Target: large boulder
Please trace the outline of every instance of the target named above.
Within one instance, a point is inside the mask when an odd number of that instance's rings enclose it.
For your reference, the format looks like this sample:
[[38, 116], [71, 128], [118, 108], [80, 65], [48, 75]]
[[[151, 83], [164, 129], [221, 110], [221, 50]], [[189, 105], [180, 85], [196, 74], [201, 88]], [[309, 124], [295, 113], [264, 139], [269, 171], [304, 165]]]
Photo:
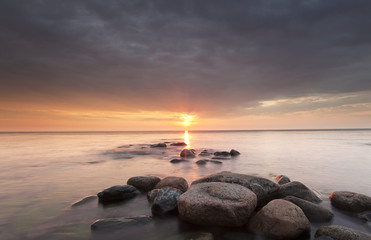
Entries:
[[315, 238], [324, 236], [329, 237], [335, 240], [369, 240], [371, 239], [371, 235], [346, 227], [337, 225], [332, 225], [328, 226], [323, 226], [319, 227], [315, 234]]
[[108, 231], [119, 230], [123, 228], [136, 225], [140, 225], [148, 223], [153, 219], [149, 216], [146, 216], [142, 215], [144, 216], [130, 217], [112, 218], [102, 219], [96, 220], [91, 226], [91, 230], [96, 231]]
[[243, 174], [228, 172], [227, 171], [212, 174], [192, 182], [192, 185], [200, 183], [209, 182], [221, 182], [237, 184], [241, 185], [253, 191], [257, 195], [258, 199], [258, 205], [261, 206], [265, 204], [276, 197], [279, 187], [279, 185], [267, 179], [259, 177]]
[[186, 158], [192, 158], [196, 157], [195, 152], [189, 149], [183, 149], [180, 154], [181, 157]]
[[181, 218], [186, 221], [196, 224], [214, 226], [234, 226], [232, 227], [242, 226], [246, 224], [251, 214], [255, 210], [257, 203], [257, 196], [250, 190], [242, 186], [235, 184], [216, 182], [210, 183], [202, 183], [193, 185], [190, 189], [179, 197], [178, 202], [178, 210]]
[[310, 229], [310, 223], [306, 216], [300, 208], [294, 204], [285, 200], [277, 199], [270, 202], [254, 215], [250, 220], [247, 226], [247, 228], [251, 231], [265, 235], [272, 238], [279, 239], [294, 239], [304, 234], [309, 233]]
[[278, 184], [282, 185], [287, 183], [291, 182], [289, 178], [287, 176], [283, 175], [280, 175], [275, 178]]
[[334, 215], [331, 211], [323, 207], [308, 201], [292, 196], [289, 196], [284, 198], [284, 199], [293, 203], [302, 209], [304, 213], [311, 222], [326, 222], [331, 221]]
[[99, 201], [103, 203], [108, 202], [125, 200], [127, 199], [134, 198], [139, 192], [134, 186], [128, 185], [118, 185], [105, 189], [97, 194]]
[[128, 179], [127, 184], [135, 187], [140, 190], [145, 191], [149, 191], [153, 189], [158, 182], [160, 182], [161, 179], [157, 177], [153, 176], [136, 176]]
[[315, 193], [302, 183], [297, 181], [294, 181], [281, 185], [279, 191], [279, 196], [282, 198], [288, 196], [293, 196], [312, 202], [316, 203], [321, 202], [321, 200]]
[[156, 215], [163, 215], [169, 212], [173, 211], [177, 209], [177, 203], [178, 199], [182, 193], [183, 192], [179, 190], [174, 188], [166, 187], [162, 188], [157, 191], [152, 202], [152, 206], [151, 209], [153, 214]]
[[180, 177], [177, 177], [172, 176], [162, 179], [155, 187], [156, 189], [160, 189], [164, 187], [170, 187], [178, 189], [182, 191], [183, 192], [187, 191], [188, 187], [188, 183], [187, 182], [184, 178]]
[[354, 212], [356, 212], [371, 211], [371, 197], [362, 194], [346, 191], [335, 191], [337, 192], [333, 192], [330, 196], [331, 204], [336, 207], [343, 210]]

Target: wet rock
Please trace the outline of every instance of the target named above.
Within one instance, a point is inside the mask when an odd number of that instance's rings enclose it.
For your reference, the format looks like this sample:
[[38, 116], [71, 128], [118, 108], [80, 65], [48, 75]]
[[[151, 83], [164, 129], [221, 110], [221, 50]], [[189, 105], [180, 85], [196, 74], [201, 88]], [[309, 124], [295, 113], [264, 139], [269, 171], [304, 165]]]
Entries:
[[204, 160], [200, 160], [195, 163], [198, 165], [204, 165], [208, 162]]
[[302, 209], [307, 218], [312, 222], [327, 222], [333, 219], [334, 214], [329, 210], [323, 207], [308, 201], [307, 201], [293, 196], [289, 196], [284, 198], [284, 199], [293, 203]]
[[278, 184], [282, 185], [287, 183], [291, 182], [289, 178], [287, 176], [283, 175], [280, 175], [275, 178]]
[[352, 212], [354, 212], [371, 211], [371, 197], [362, 194], [346, 191], [335, 191], [337, 192], [333, 192], [330, 196], [331, 204], [336, 207], [340, 209]]
[[185, 162], [189, 162], [187, 160], [183, 159], [173, 159], [169, 161], [172, 163], [176, 163]]
[[77, 207], [88, 203], [96, 200], [98, 197], [94, 195], [90, 196], [88, 196], [84, 198], [77, 201], [70, 206], [72, 207]]
[[151, 209], [153, 214], [156, 215], [163, 215], [169, 212], [173, 211], [177, 209], [177, 202], [179, 197], [182, 193], [183, 192], [179, 190], [174, 188], [166, 187], [159, 189], [159, 190], [154, 198], [153, 203]]
[[164, 143], [157, 143], [159, 144], [153, 144], [149, 146], [152, 148], [164, 148], [168, 146]]
[[187, 146], [187, 144], [183, 142], [176, 142], [178, 143], [173, 143], [169, 145], [171, 146]]
[[133, 186], [129, 185], [117, 185], [109, 188], [105, 189], [97, 194], [98, 197], [100, 202], [104, 203], [106, 202], [119, 201], [128, 199], [133, 198], [138, 194], [139, 194], [138, 190]]
[[154, 203], [153, 202], [158, 193], [159, 189], [154, 189], [150, 191], [147, 193], [147, 198], [150, 203]]
[[316, 203], [321, 202], [321, 199], [311, 190], [306, 186], [300, 182], [294, 181], [281, 185], [279, 191], [279, 196], [282, 198], [288, 196], [293, 196], [312, 202]]
[[256, 233], [260, 233], [269, 237], [277, 239], [294, 239], [310, 231], [310, 224], [308, 220], [303, 212], [299, 207], [292, 203], [281, 199], [277, 199], [270, 202], [265, 206], [251, 218], [247, 226], [248, 229]]
[[230, 157], [231, 155], [231, 153], [226, 151], [216, 151], [218, 152], [214, 152], [215, 157], [216, 156], [223, 157]]
[[[279, 185], [267, 179], [249, 175], [233, 173], [224, 171], [218, 173], [212, 174], [192, 182], [192, 185], [200, 183], [209, 182], [221, 182], [238, 184], [243, 186], [253, 191], [257, 195], [258, 199], [258, 205], [261, 206], [265, 204], [272, 199], [276, 198], [277, 193], [279, 189]], [[252, 184], [257, 184], [254, 186], [256, 187], [251, 187]], [[256, 185], [262, 186], [259, 189]], [[263, 191], [260, 190], [263, 189]]]
[[237, 184], [233, 184], [217, 182], [213, 182], [211, 183], [202, 183], [193, 185], [188, 191], [180, 196], [178, 200], [178, 210], [181, 218], [186, 221], [196, 224], [214, 226], [241, 226], [247, 223], [248, 219], [255, 208], [257, 204], [257, 196], [250, 190]]
[[156, 189], [160, 189], [164, 187], [170, 187], [178, 189], [182, 191], [183, 192], [187, 191], [188, 187], [188, 183], [187, 182], [184, 178], [180, 177], [177, 177], [172, 176], [162, 179], [155, 187]]
[[236, 156], [240, 155], [240, 152], [236, 150], [232, 149], [230, 152], [231, 157], [232, 156]]
[[320, 226], [315, 234], [316, 239], [318, 237], [325, 236], [330, 237], [335, 240], [369, 240], [371, 239], [371, 235], [346, 227], [342, 226], [334, 225], [330, 225], [332, 226]]
[[143, 216], [134, 217], [130, 217], [124, 218], [126, 217], [118, 218], [114, 218], [100, 219], [94, 222], [91, 226], [91, 230], [96, 231], [108, 231], [119, 230], [126, 227], [130, 226], [139, 225], [145, 224], [150, 222], [153, 219], [149, 216]]
[[128, 179], [127, 184], [135, 187], [140, 190], [144, 191], [148, 191], [154, 189], [155, 186], [161, 179], [157, 177], [153, 176], [136, 176]]
[[186, 158], [192, 158], [196, 157], [195, 155], [195, 151], [189, 150], [191, 149], [183, 149], [180, 154], [181, 157]]

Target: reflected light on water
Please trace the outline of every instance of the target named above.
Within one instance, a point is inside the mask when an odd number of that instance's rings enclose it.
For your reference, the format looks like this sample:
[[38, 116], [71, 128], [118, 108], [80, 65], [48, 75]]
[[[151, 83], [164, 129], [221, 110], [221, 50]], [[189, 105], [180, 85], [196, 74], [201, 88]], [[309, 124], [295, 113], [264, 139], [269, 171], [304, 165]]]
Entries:
[[187, 145], [186, 148], [190, 148], [190, 144], [188, 132], [189, 131], [185, 130], [184, 135], [184, 141]]

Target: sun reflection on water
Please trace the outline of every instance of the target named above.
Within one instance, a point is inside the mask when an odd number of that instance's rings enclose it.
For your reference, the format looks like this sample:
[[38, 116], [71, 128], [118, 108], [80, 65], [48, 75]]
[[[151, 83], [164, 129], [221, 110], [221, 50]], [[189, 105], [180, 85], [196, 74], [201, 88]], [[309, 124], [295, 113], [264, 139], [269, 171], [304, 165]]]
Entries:
[[189, 139], [188, 130], [185, 130], [184, 135], [184, 141], [187, 145], [186, 148], [190, 148], [190, 143]]

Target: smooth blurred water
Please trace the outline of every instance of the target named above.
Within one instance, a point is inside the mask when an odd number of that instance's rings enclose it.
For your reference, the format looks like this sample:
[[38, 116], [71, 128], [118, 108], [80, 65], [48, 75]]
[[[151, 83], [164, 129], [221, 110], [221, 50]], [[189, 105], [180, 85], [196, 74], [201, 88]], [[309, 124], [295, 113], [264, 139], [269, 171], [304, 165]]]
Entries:
[[[260, 131], [188, 132], [189, 146], [199, 152], [205, 148], [211, 151], [236, 149], [241, 152], [240, 156], [230, 160], [224, 160], [222, 165], [209, 163], [204, 166], [198, 166], [195, 162], [206, 157], [197, 158], [185, 163], [171, 164], [169, 160], [178, 157], [182, 147], [168, 147], [164, 149], [150, 148], [149, 145], [161, 142], [183, 142], [185, 136], [184, 132], [103, 132], [81, 133], [0, 133], [0, 239], [72, 239], [101, 238], [108, 239], [107, 236], [90, 235], [90, 223], [96, 219], [107, 217], [117, 217], [150, 214], [150, 209], [144, 195], [120, 205], [102, 206], [94, 202], [78, 208], [70, 208], [71, 203], [87, 195], [94, 195], [103, 189], [114, 185], [125, 184], [128, 178], [139, 175], [174, 176], [182, 176], [190, 182], [205, 175], [221, 171], [230, 171], [261, 176], [274, 180], [275, 175], [285, 174], [293, 180], [301, 181], [321, 194], [324, 199], [332, 192], [338, 190], [347, 190], [371, 195], [371, 130], [334, 130], [330, 131]], [[176, 219], [166, 219], [160, 224], [139, 233], [133, 230], [126, 239], [165, 239], [189, 229]], [[165, 231], [166, 226], [174, 226], [171, 230]], [[345, 220], [345, 225], [350, 224], [351, 220]], [[343, 218], [335, 221], [344, 222]], [[152, 229], [157, 229], [155, 234]]]

